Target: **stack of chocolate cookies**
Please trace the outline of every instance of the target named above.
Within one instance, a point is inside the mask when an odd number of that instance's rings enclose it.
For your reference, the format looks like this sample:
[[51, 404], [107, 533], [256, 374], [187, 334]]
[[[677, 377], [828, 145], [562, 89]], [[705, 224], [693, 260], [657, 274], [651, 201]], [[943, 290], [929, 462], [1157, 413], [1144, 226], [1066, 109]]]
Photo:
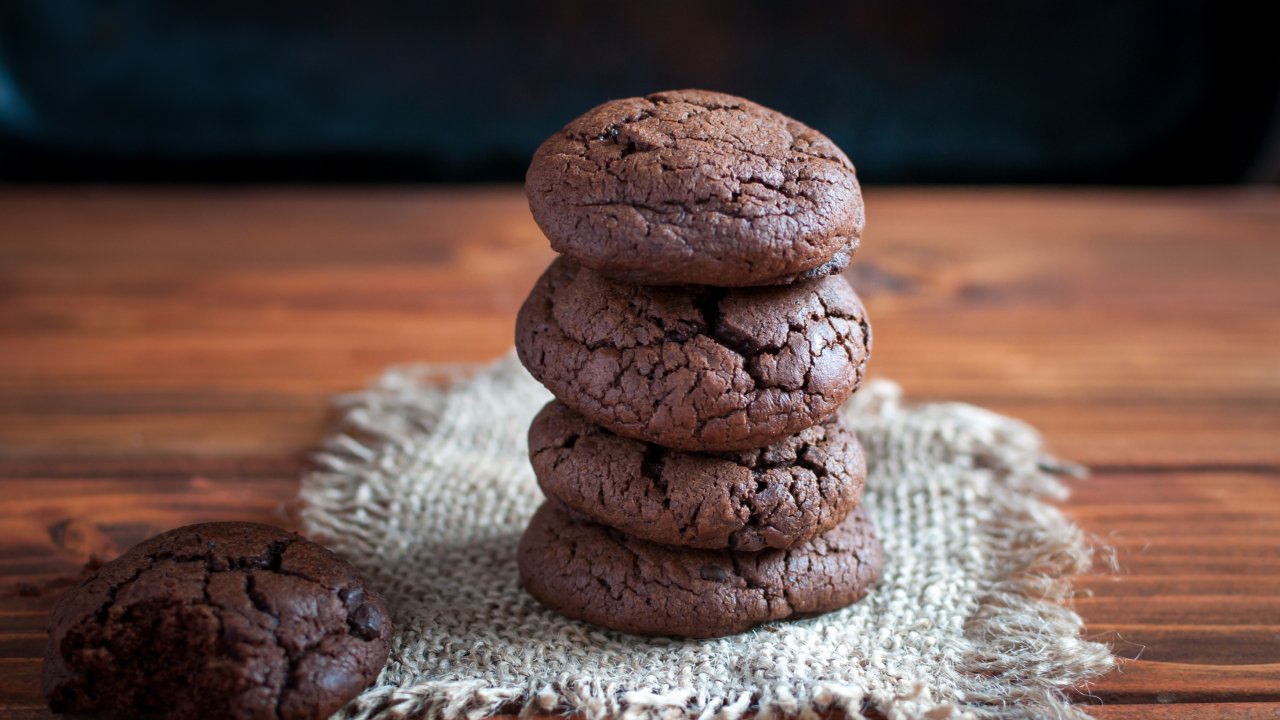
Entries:
[[606, 103], [576, 119], [539, 147], [525, 180], [531, 212], [560, 256], [542, 276], [519, 312], [516, 345], [522, 364], [557, 397], [536, 416], [529, 434], [530, 457], [547, 502], [537, 511], [519, 546], [521, 582], [537, 599], [557, 612], [604, 627], [640, 634], [709, 637], [743, 631], [759, 623], [838, 609], [863, 597], [879, 577], [882, 551], [860, 503], [866, 470], [861, 447], [837, 411], [861, 383], [872, 343], [861, 300], [841, 276], [858, 244], [865, 216], [853, 164], [828, 138], [793, 119], [738, 97], [703, 91], [673, 91]]

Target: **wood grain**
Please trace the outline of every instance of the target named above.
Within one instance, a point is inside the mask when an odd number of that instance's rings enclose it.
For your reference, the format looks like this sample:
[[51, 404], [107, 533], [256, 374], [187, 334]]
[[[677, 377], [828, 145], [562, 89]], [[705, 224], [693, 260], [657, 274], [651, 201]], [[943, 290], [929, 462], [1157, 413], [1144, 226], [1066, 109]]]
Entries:
[[[508, 351], [515, 310], [551, 255], [516, 190], [0, 190], [0, 543], [0, 716], [49, 717], [39, 696], [39, 665], [47, 607], [91, 559], [107, 557], [156, 531], [199, 520], [241, 517], [291, 525], [296, 476], [329, 418], [328, 396], [357, 388], [388, 364], [424, 361], [486, 361]], [[1067, 509], [1099, 544], [1101, 563], [1081, 580], [1075, 604], [1093, 635], [1132, 660], [1080, 696], [1100, 718], [1275, 717], [1280, 714], [1280, 244], [1280, 194], [1270, 191], [913, 191], [869, 192], [870, 229], [849, 276], [867, 300], [875, 331], [873, 374], [902, 382], [910, 398], [967, 400], [1023, 418], [1040, 428], [1055, 453], [1094, 466], [1094, 476], [1076, 483]]]

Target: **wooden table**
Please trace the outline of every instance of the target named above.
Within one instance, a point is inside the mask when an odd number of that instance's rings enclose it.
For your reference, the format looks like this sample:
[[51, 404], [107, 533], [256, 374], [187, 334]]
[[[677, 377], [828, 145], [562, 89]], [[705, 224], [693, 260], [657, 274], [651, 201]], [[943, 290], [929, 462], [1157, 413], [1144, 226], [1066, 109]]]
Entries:
[[[289, 524], [297, 474], [326, 426], [328, 395], [358, 388], [388, 364], [421, 361], [485, 361], [508, 350], [516, 308], [551, 255], [515, 188], [464, 190], [260, 190], [0, 190], [0, 716], [46, 717], [38, 685], [47, 609], [89, 558], [107, 558], [157, 531], [200, 520], [242, 518]], [[1077, 605], [1091, 636], [1109, 642], [1128, 662], [1081, 697], [1100, 718], [1280, 717], [1280, 193], [1273, 191], [886, 190], [869, 193], [870, 229], [850, 276], [867, 301], [877, 336], [872, 375], [897, 379], [912, 398], [970, 400], [1040, 426], [1057, 454], [1092, 466], [1094, 476], [1077, 484], [1067, 510], [1098, 540], [1114, 548], [1118, 573], [1103, 566], [1082, 580]]]

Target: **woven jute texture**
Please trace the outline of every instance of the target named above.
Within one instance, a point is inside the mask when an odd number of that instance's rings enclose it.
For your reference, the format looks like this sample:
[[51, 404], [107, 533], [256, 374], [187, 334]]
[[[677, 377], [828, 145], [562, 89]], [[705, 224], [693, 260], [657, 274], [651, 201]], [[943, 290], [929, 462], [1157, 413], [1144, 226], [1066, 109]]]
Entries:
[[556, 615], [540, 606], [517, 582], [516, 549], [521, 530], [542, 500], [525, 453], [527, 425], [550, 396], [510, 356], [481, 368], [423, 367], [391, 369], [366, 391], [339, 399], [344, 420], [320, 452], [301, 489], [304, 529], [356, 564], [385, 595], [398, 625], [390, 660], [377, 682], [342, 712], [355, 718], [476, 718], [495, 713], [582, 713], [586, 718], [735, 720], [746, 715], [807, 717], [837, 709], [857, 718], [872, 710], [892, 718], [1005, 717], [1082, 717], [1063, 692], [1113, 667], [1109, 648], [1080, 638], [1081, 620], [1068, 606], [1071, 577], [1088, 566], [1089, 552], [1081, 532], [1047, 501], [1065, 494], [1034, 430], [1014, 420], [963, 404], [903, 405], [897, 385], [881, 381], [866, 385], [844, 408], [865, 446], [869, 463], [866, 503], [883, 541], [886, 571], [870, 597], [851, 607], [812, 619], [768, 624], [739, 636], [699, 641], [636, 637], [597, 629]]

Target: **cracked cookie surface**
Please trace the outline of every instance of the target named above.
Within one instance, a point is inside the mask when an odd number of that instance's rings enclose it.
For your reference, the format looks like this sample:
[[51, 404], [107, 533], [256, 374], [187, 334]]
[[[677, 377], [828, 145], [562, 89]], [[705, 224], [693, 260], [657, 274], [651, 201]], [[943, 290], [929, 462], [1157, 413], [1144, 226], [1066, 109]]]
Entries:
[[679, 90], [607, 102], [578, 117], [539, 146], [526, 175], [526, 193], [533, 216], [555, 249], [610, 277], [640, 284], [708, 284], [736, 286], [782, 284], [843, 271], [858, 245], [864, 223], [864, 208], [854, 167], [842, 151], [824, 135], [791, 118], [740, 97], [701, 90]]
[[322, 546], [276, 527], [254, 523], [224, 522], [185, 526], [151, 538], [103, 566], [60, 599], [52, 610], [44, 670], [44, 690], [54, 712], [93, 712], [125, 717], [154, 716], [173, 718], [327, 718], [376, 678], [388, 656], [391, 621], [381, 596], [365, 586], [355, 569]]
[[844, 278], [835, 276], [785, 286], [729, 289], [701, 286], [638, 286], [612, 281], [563, 257], [554, 261], [534, 287], [517, 317], [516, 346], [522, 364], [564, 404], [617, 434], [678, 449], [698, 451], [738, 450], [766, 446], [825, 419], [860, 386], [870, 351], [871, 332], [862, 303]]
[[827, 612], [850, 604], [864, 597], [881, 575], [882, 550], [863, 508], [854, 509], [838, 526], [792, 549], [756, 552], [674, 549], [637, 539], [606, 527], [578, 520], [548, 501], [535, 514], [520, 543], [518, 559], [522, 583], [531, 594], [549, 608], [568, 617], [603, 627], [635, 634], [687, 637], [717, 637], [743, 631], [761, 623]]
[[845, 428], [838, 415], [765, 448], [715, 454], [680, 451], [619, 436], [591, 422], [556, 400], [543, 407], [529, 430], [529, 455], [543, 493], [584, 517], [642, 539], [673, 546], [747, 551], [791, 547], [835, 526], [858, 504], [867, 472], [862, 450], [853, 432]]

